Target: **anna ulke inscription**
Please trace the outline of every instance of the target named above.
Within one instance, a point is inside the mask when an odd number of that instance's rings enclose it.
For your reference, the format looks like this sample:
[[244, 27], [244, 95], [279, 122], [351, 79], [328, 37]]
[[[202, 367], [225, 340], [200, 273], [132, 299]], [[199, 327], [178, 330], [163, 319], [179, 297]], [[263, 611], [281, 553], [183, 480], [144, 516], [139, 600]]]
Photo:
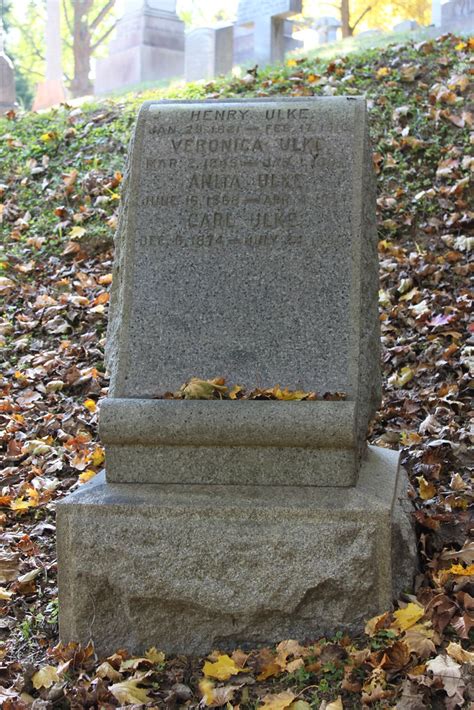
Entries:
[[[155, 247], [181, 248], [256, 247], [298, 246], [304, 243], [299, 207], [305, 202], [305, 185], [312, 179], [319, 152], [318, 124], [313, 111], [306, 107], [270, 108], [256, 105], [248, 108], [193, 108], [189, 106], [171, 115], [163, 106], [151, 113], [148, 123], [139, 208], [144, 214], [159, 210], [162, 229], [139, 230], [141, 246], [148, 249]], [[168, 218], [173, 220], [173, 230], [167, 227]], [[179, 223], [172, 217], [179, 213]]]

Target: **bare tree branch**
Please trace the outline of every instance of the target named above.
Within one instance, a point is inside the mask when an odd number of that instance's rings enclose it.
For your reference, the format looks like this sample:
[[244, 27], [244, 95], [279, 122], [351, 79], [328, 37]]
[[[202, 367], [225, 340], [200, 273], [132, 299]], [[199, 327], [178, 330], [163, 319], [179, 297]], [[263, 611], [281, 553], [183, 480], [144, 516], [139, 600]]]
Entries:
[[91, 53], [93, 53], [97, 48], [111, 33], [115, 28], [117, 23], [118, 22], [114, 22], [112, 26], [94, 43], [91, 46]]
[[359, 17], [355, 22], [355, 23], [351, 25], [352, 30], [354, 30], [368, 12], [369, 12], [373, 9], [372, 6], [368, 6], [362, 13]]
[[115, 0], [108, 0], [108, 2], [104, 5], [95, 18], [89, 25], [92, 32], [102, 21], [106, 16], [113, 8], [115, 4]]
[[67, 8], [67, 0], [63, 0], [63, 10], [67, 26], [69, 31], [71, 35], [73, 34], [73, 30], [68, 13]]

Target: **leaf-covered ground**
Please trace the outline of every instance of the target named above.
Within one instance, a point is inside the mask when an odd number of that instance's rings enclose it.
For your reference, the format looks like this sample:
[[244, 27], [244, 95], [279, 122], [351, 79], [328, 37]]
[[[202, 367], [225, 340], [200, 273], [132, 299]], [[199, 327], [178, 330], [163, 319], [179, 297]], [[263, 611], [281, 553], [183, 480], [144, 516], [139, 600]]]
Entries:
[[330, 639], [283, 640], [277, 647], [226, 656], [216, 652], [211, 659], [168, 658], [153, 648], [141, 659], [131, 659], [123, 649], [108, 659], [96, 659], [93, 649], [58, 645], [54, 513], [55, 502], [94, 476], [103, 466], [103, 451], [97, 437], [97, 401], [107, 392], [103, 356], [112, 261], [111, 251], [127, 144], [140, 100], [166, 94], [158, 92], [77, 108], [65, 107], [51, 113], [14, 115], [0, 120], [0, 226], [5, 249], [0, 286], [6, 304], [1, 329], [5, 355], [0, 404], [4, 464], [1, 494], [0, 614], [0, 700], [5, 708], [110, 708], [120, 706], [180, 707], [209, 706], [303, 710], [371, 707], [408, 709], [469, 707], [473, 700], [474, 544], [468, 537], [473, 484], [469, 477], [468, 390], [472, 377], [474, 347], [470, 338], [469, 250], [472, 246], [472, 215], [469, 209], [469, 181], [473, 168], [473, 116], [468, 106], [473, 42], [449, 35], [437, 40], [373, 50], [325, 63], [320, 60], [294, 60], [263, 75], [186, 87], [179, 96], [322, 95], [368, 93], [377, 177], [381, 273], [380, 303], [384, 352], [384, 400], [369, 437], [378, 445], [403, 449], [419, 542], [421, 571], [412, 590], [379, 618], [369, 621], [365, 635], [354, 640], [337, 633]]

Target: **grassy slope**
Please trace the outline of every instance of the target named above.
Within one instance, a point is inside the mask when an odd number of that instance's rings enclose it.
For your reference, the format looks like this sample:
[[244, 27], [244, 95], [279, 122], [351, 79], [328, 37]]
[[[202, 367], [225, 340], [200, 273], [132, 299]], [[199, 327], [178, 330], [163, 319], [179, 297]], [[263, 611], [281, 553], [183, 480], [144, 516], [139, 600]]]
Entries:
[[[112, 254], [107, 252], [114, 231], [128, 140], [139, 104], [144, 99], [176, 96], [189, 98], [239, 96], [367, 94], [379, 187], [378, 206], [385, 397], [370, 438], [383, 446], [404, 446], [404, 459], [410, 473], [424, 568], [416, 590], [432, 643], [391, 665], [376, 655], [381, 647], [393, 650], [396, 633], [383, 628], [371, 639], [359, 640], [373, 655], [362, 664], [351, 650], [350, 641], [338, 639], [329, 663], [247, 686], [241, 704], [254, 706], [264, 692], [306, 688], [301, 697], [317, 708], [321, 700], [342, 694], [345, 707], [360, 707], [363, 697], [375, 707], [393, 707], [397, 693], [424, 698], [430, 708], [446, 701], [442, 680], [430, 686], [425, 664], [426, 656], [437, 657], [449, 640], [467, 646], [469, 640], [468, 553], [442, 559], [443, 549], [459, 550], [465, 541], [471, 489], [465, 467], [467, 460], [467, 395], [469, 354], [467, 320], [469, 304], [467, 286], [470, 215], [467, 204], [472, 118], [467, 109], [467, 78], [470, 56], [468, 43], [449, 36], [436, 42], [412, 43], [372, 49], [331, 60], [314, 57], [271, 69], [254, 81], [249, 77], [131, 95], [81, 107], [0, 119], [0, 228], [5, 248], [0, 285], [7, 302], [2, 328], [6, 351], [1, 407], [6, 464], [0, 521], [5, 527], [6, 558], [0, 560], [5, 585], [3, 629], [12, 633], [1, 652], [1, 682], [7, 689], [7, 707], [20, 707], [19, 693], [48, 698], [47, 688], [33, 689], [30, 677], [45, 661], [46, 649], [57, 641], [53, 502], [99, 470], [104, 458], [97, 438], [95, 403], [105, 391], [103, 350]], [[100, 693], [90, 685], [95, 661], [76, 654], [65, 683], [56, 685], [59, 705], [67, 708], [73, 697], [83, 698], [76, 707], [118, 704], [105, 679], [99, 683]], [[197, 695], [199, 662], [182, 662], [154, 668], [162, 689], [183, 678]], [[46, 662], [55, 666], [70, 653], [61, 649]], [[357, 679], [340, 687], [346, 669], [357, 671]], [[323, 642], [312, 649], [317, 657], [328, 645]], [[416, 680], [409, 680], [406, 673], [417, 665]], [[87, 680], [77, 680], [80, 669], [88, 668]], [[133, 675], [133, 669], [121, 673], [123, 680]], [[397, 641], [410, 649], [405, 635]]]

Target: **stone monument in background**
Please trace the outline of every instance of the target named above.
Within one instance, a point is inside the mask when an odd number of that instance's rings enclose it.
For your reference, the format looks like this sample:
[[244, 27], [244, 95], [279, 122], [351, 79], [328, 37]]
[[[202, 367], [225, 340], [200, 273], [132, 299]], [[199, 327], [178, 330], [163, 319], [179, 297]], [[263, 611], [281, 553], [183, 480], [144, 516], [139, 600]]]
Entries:
[[7, 112], [15, 107], [16, 103], [15, 77], [13, 64], [10, 58], [6, 55], [4, 45], [3, 24], [0, 17], [0, 114]]
[[185, 43], [184, 24], [176, 14], [176, 0], [125, 0], [124, 16], [117, 23], [115, 39], [109, 44], [109, 57], [96, 60], [96, 69], [95, 92], [99, 94], [148, 81], [156, 81], [182, 76], [184, 72], [184, 57]]
[[[402, 589], [410, 589], [415, 569], [415, 543], [406, 509], [406, 479], [396, 451], [366, 445], [367, 427], [380, 402], [377, 236], [375, 222], [375, 190], [365, 102], [361, 97], [146, 102], [140, 111], [125, 183], [117, 246], [107, 344], [110, 391], [100, 410], [100, 435], [106, 450], [106, 471], [57, 505], [61, 640], [93, 641], [100, 655], [122, 648], [138, 653], [153, 645], [169, 653], [204, 653], [213, 649], [293, 638], [307, 639], [338, 630], [359, 630], [366, 619], [389, 608]], [[317, 401], [174, 400], [158, 398], [167, 391], [174, 391], [191, 376], [220, 377], [249, 389], [281, 386], [319, 392]]]
[[47, 0], [47, 11], [45, 33], [46, 61], [46, 67], [45, 80], [38, 85], [33, 103], [33, 110], [38, 110], [45, 109], [65, 101], [66, 96], [63, 81], [61, 58], [60, 2], [60, 0]]
[[186, 34], [185, 47], [185, 78], [187, 82], [211, 78], [229, 73], [232, 69], [233, 63], [233, 36], [234, 30], [233, 25], [226, 24], [198, 28], [190, 31]]
[[318, 36], [318, 44], [324, 44], [337, 41], [338, 37], [338, 31], [341, 26], [341, 21], [334, 17], [330, 16], [323, 16], [317, 18], [313, 24]]
[[285, 53], [303, 43], [295, 43], [290, 34], [291, 28], [287, 21], [291, 16], [302, 12], [302, 0], [239, 0], [235, 30], [235, 45], [236, 53], [234, 58], [237, 63], [252, 61], [260, 66], [284, 60]]
[[456, 31], [468, 34], [474, 32], [474, 0], [451, 0], [441, 5], [441, 26], [443, 31]]

